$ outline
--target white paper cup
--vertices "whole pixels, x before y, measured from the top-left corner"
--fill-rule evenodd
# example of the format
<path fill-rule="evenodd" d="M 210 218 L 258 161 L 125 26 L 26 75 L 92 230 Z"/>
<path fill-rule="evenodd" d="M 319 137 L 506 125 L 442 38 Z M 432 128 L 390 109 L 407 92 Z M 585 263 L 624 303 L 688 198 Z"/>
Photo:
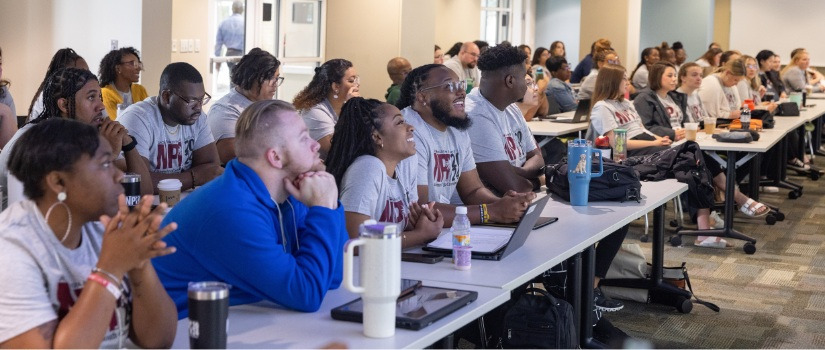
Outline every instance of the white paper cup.
<path fill-rule="evenodd" d="M 167 203 L 168 207 L 172 207 L 180 201 L 181 197 L 181 192 L 182 184 L 180 180 L 176 179 L 163 179 L 158 184 L 159 202 L 163 203 Z"/>

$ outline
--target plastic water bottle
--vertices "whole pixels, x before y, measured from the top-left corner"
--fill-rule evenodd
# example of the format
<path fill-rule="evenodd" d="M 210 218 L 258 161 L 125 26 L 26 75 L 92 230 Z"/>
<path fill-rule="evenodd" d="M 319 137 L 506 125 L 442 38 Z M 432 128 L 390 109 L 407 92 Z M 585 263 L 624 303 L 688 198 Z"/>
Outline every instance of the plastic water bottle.
<path fill-rule="evenodd" d="M 467 213 L 467 207 L 459 206 L 456 209 L 456 214 L 451 229 L 453 248 L 453 259 L 454 267 L 459 270 L 469 270 L 471 266 L 470 223 Z"/>
<path fill-rule="evenodd" d="M 740 118 L 740 122 L 742 126 L 742 129 L 745 130 L 749 129 L 751 117 L 750 110 L 747 106 L 743 106 L 741 111 Z"/>

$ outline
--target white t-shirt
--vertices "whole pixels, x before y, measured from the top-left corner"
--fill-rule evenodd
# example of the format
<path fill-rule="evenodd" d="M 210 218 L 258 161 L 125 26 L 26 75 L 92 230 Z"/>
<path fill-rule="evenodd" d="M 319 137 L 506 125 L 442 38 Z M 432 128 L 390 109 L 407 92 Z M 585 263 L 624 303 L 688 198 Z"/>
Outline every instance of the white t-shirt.
<path fill-rule="evenodd" d="M 480 89 L 474 89 L 466 96 L 465 105 L 468 116 L 472 121 L 472 125 L 467 131 L 471 140 L 473 155 L 476 162 L 508 161 L 512 166 L 521 167 L 526 162 L 527 154 L 536 148 L 535 140 L 527 125 L 521 112 L 515 103 L 507 106 L 503 112 L 494 106 L 480 93 Z"/>
<path fill-rule="evenodd" d="M 747 78 L 740 80 L 738 84 L 736 85 L 736 89 L 743 103 L 747 99 L 751 99 L 757 105 L 761 103 L 761 99 L 759 95 L 758 91 L 753 89 L 748 79 Z"/>
<path fill-rule="evenodd" d="M 633 104 L 628 100 L 619 101 L 615 100 L 603 100 L 596 103 L 593 107 L 591 114 L 591 123 L 595 132 L 599 135 L 603 135 L 607 132 L 619 128 L 623 128 L 627 130 L 627 138 L 632 139 L 646 131 L 643 125 L 642 121 Z"/>
<path fill-rule="evenodd" d="M 307 126 L 310 137 L 317 141 L 328 135 L 333 135 L 335 126 L 338 120 L 338 116 L 333 109 L 330 103 L 326 98 L 322 102 L 307 110 L 301 110 L 299 112 Z"/>
<path fill-rule="evenodd" d="M 216 141 L 227 138 L 235 138 L 235 129 L 237 121 L 240 115 L 247 107 L 254 103 L 233 88 L 231 88 L 229 93 L 217 100 L 212 106 L 209 111 L 208 124 L 213 136 Z"/>
<path fill-rule="evenodd" d="M 375 156 L 369 155 L 361 155 L 349 166 L 342 179 L 340 199 L 346 211 L 353 212 L 365 215 L 380 222 L 388 222 L 399 223 L 401 231 L 406 227 L 411 203 L 418 202 L 416 174 L 417 158 L 412 156 L 400 162 L 395 168 L 395 178 L 390 177 L 387 173 L 383 162 Z"/>
<path fill-rule="evenodd" d="M 456 187 L 462 173 L 475 169 L 475 162 L 471 146 L 471 142 L 467 132 L 459 130 L 453 127 L 448 127 L 446 131 L 442 132 L 429 125 L 421 117 L 412 107 L 407 107 L 401 111 L 406 122 L 414 127 L 414 137 L 416 144 L 418 166 L 416 171 L 417 185 L 422 186 L 428 186 L 428 201 L 434 201 L 442 203 L 451 203 L 454 194 L 457 194 Z"/>
<path fill-rule="evenodd" d="M 32 110 L 28 117 L 26 121 L 28 122 L 38 117 L 44 110 L 45 109 L 43 99 L 43 92 L 41 91 L 38 95 L 38 96 L 33 106 L 32 105 Z"/>
<path fill-rule="evenodd" d="M 711 74 L 704 78 L 698 92 L 699 97 L 704 105 L 707 116 L 718 118 L 730 118 L 731 111 L 736 110 L 742 104 L 738 92 L 735 88 L 728 87 L 724 87 L 719 77 L 715 74 Z"/>
<path fill-rule="evenodd" d="M 576 96 L 576 100 L 591 99 L 592 95 L 595 89 L 595 86 L 598 74 L 598 69 L 592 69 L 590 73 L 583 79 L 577 95 Z"/>
<path fill-rule="evenodd" d="M 635 72 L 632 79 L 632 84 L 638 91 L 648 86 L 648 82 L 649 72 L 647 66 L 643 63 Z"/>
<path fill-rule="evenodd" d="M 687 120 L 690 122 L 699 122 L 703 120 L 707 117 L 707 113 L 705 112 L 704 107 L 698 95 L 698 91 L 694 90 L 692 94 L 687 94 Z M 684 93 L 684 91 L 680 88 L 676 91 Z"/>
<path fill-rule="evenodd" d="M 0 215 L 0 267 L 0 312 L 0 342 L 4 342 L 40 325 L 53 320 L 63 320 L 81 293 L 88 276 L 97 263 L 102 242 L 103 226 L 98 222 L 88 223 L 82 227 L 82 238 L 79 248 L 69 249 L 62 245 L 46 222 L 42 214 L 33 201 L 25 200 L 13 204 Z M 130 317 L 127 317 L 127 309 L 131 309 L 131 301 L 127 290 L 126 304 L 119 302 L 112 319 L 112 323 L 104 337 L 101 348 L 112 348 L 123 347 L 128 337 Z"/>
<path fill-rule="evenodd" d="M 170 174 L 179 173 L 188 170 L 192 167 L 193 157 L 195 151 L 215 141 L 207 124 L 207 115 L 203 112 L 193 125 L 179 125 L 173 128 L 169 127 L 163 122 L 157 102 L 157 96 L 153 96 L 130 106 L 116 119 L 129 130 L 129 134 L 137 140 L 138 144 L 136 148 L 141 156 L 149 160 L 151 172 Z"/>
<path fill-rule="evenodd" d="M 656 93 L 658 99 L 662 104 L 665 109 L 665 111 L 669 117 L 669 119 L 671 126 L 674 130 L 683 128 L 681 122 L 683 118 L 683 114 L 680 106 L 676 104 L 674 100 L 668 94 L 664 99 Z"/>

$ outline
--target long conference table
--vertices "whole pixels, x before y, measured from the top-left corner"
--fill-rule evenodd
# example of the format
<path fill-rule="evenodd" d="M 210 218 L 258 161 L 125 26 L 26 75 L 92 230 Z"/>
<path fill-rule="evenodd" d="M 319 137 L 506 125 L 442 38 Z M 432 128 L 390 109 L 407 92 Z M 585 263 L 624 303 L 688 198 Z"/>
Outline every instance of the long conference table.
<path fill-rule="evenodd" d="M 644 198 L 639 202 L 595 202 L 583 207 L 572 207 L 565 201 L 551 198 L 541 215 L 560 217 L 558 222 L 533 231 L 523 246 L 501 261 L 473 260 L 473 266 L 468 272 L 454 269 L 448 259 L 436 264 L 402 262 L 402 278 L 422 280 L 424 285 L 478 291 L 478 299 L 418 332 L 398 328 L 394 337 L 379 339 L 368 338 L 363 335 L 361 323 L 332 320 L 329 310 L 356 299 L 357 295 L 340 288 L 329 292 L 318 312 L 304 313 L 287 310 L 268 302 L 230 307 L 228 348 L 317 348 L 332 342 L 341 342 L 352 348 L 421 348 L 433 344 L 509 300 L 511 290 L 530 281 L 560 262 L 581 255 L 585 257 L 578 271 L 584 271 L 584 277 L 577 284 L 581 299 L 574 304 L 582 346 L 594 346 L 591 327 L 592 291 L 594 259 L 593 245 L 612 232 L 649 212 L 654 211 L 654 242 L 660 242 L 659 249 L 653 249 L 654 266 L 662 266 L 664 218 L 662 205 L 686 190 L 688 186 L 672 180 L 658 182 L 644 182 L 641 193 Z M 184 318 L 178 322 L 174 348 L 188 348 L 188 319 Z M 649 287 L 657 286 L 655 275 Z"/>

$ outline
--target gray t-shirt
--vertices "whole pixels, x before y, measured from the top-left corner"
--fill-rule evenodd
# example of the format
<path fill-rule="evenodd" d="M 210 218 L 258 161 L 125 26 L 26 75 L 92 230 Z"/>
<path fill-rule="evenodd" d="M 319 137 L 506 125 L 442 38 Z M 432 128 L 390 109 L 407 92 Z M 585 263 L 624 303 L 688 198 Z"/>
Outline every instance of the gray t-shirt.
<path fill-rule="evenodd" d="M 457 56 L 445 61 L 443 65 L 447 67 L 457 74 L 459 80 L 466 80 L 470 78 L 474 80 L 473 87 L 478 86 L 480 81 L 481 76 L 481 72 L 477 66 L 472 68 L 465 68 L 462 64 Z"/>
<path fill-rule="evenodd" d="M 7 105 L 11 109 L 12 113 L 13 116 L 17 116 L 17 114 L 15 104 L 13 98 L 8 89 L 8 86 L 4 86 L 2 87 L 3 93 L 3 97 L 0 98 L 0 103 Z"/>
<path fill-rule="evenodd" d="M 0 215 L 0 267 L 0 287 L 0 331 L 0 344 L 10 339 L 49 321 L 63 319 L 77 300 L 92 269 L 96 266 L 101 248 L 104 229 L 100 222 L 90 222 L 83 226 L 80 246 L 74 249 L 67 248 L 60 243 L 34 202 L 29 200 L 14 203 Z M 119 303 L 100 348 L 116 348 L 125 346 L 129 331 L 129 318 L 126 310 L 131 308 L 131 301 L 127 290 L 125 303 Z"/>
<path fill-rule="evenodd" d="M 707 117 L 707 113 L 705 112 L 704 107 L 698 94 L 698 91 L 694 90 L 692 94 L 687 94 L 687 120 L 690 122 L 699 122 L 703 120 Z M 677 91 L 684 93 L 680 87 Z"/>
<path fill-rule="evenodd" d="M 417 185 L 422 186 L 428 186 L 428 201 L 435 201 L 441 203 L 450 203 L 453 195 L 457 194 L 456 187 L 462 173 L 475 169 L 475 162 L 472 151 L 470 138 L 466 132 L 449 126 L 446 131 L 442 132 L 434 128 L 424 121 L 419 114 L 410 107 L 401 110 L 406 122 L 414 127 L 414 137 L 416 144 L 418 166 L 416 171 Z"/>
<path fill-rule="evenodd" d="M 649 72 L 647 66 L 643 63 L 636 71 L 633 76 L 631 84 L 638 90 L 640 90 L 648 86 L 648 82 Z"/>
<path fill-rule="evenodd" d="M 130 106 L 116 119 L 129 130 L 129 134 L 137 140 L 138 144 L 136 148 L 141 156 L 149 160 L 149 172 L 172 174 L 188 170 L 192 167 L 193 157 L 195 151 L 215 141 L 207 124 L 207 116 L 204 112 L 193 125 L 179 125 L 173 128 L 168 126 L 163 122 L 157 102 L 157 96 L 153 96 Z"/>
<path fill-rule="evenodd" d="M 18 199 L 23 198 L 21 182 L 8 172 L 8 163 L 14 146 L 21 136 L 31 128 L 35 124 L 26 124 L 16 132 L 8 142 L 2 152 L 0 152 L 0 183 L 6 190 L 4 194 L 5 198 L 9 198 Z M 14 181 L 15 185 L 11 187 L 10 181 Z M 15 193 L 11 193 L 10 191 L 15 191 Z"/>
<path fill-rule="evenodd" d="M 375 156 L 367 155 L 361 155 L 349 166 L 342 179 L 340 200 L 346 211 L 353 212 L 365 215 L 380 222 L 388 222 L 399 223 L 401 231 L 406 227 L 411 203 L 418 202 L 417 183 L 415 174 L 417 157 L 413 156 L 401 161 L 396 167 L 395 178 L 390 177 L 383 162 Z"/>
<path fill-rule="evenodd" d="M 627 100 L 618 101 L 616 100 L 603 100 L 596 103 L 593 107 L 591 114 L 591 123 L 594 130 L 598 135 L 603 135 L 607 132 L 619 128 L 627 129 L 627 138 L 631 139 L 645 132 L 646 130 L 643 125 L 641 118 L 638 114 L 633 103 Z"/>
<path fill-rule="evenodd" d="M 229 93 L 222 97 L 213 104 L 209 111 L 208 125 L 216 141 L 227 138 L 235 138 L 235 129 L 237 121 L 240 115 L 247 107 L 253 103 L 243 95 L 232 88 Z"/>
<path fill-rule="evenodd" d="M 589 75 L 584 78 L 579 89 L 578 93 L 576 97 L 579 100 L 587 99 L 591 99 L 594 91 L 598 74 L 598 70 L 592 69 Z"/>
<path fill-rule="evenodd" d="M 317 141 L 326 136 L 333 134 L 335 126 L 338 120 L 338 116 L 327 99 L 324 99 L 322 102 L 307 110 L 301 110 L 300 113 L 309 131 L 310 137 Z"/>
<path fill-rule="evenodd" d="M 668 94 L 664 99 L 656 93 L 658 99 L 665 109 L 665 111 L 668 115 L 671 126 L 674 130 L 681 129 L 682 125 L 683 114 L 680 106 L 676 104 L 674 100 Z"/>
<path fill-rule="evenodd" d="M 515 103 L 507 106 L 503 112 L 494 106 L 480 93 L 480 89 L 475 89 L 465 98 L 465 108 L 469 117 L 473 122 L 471 126 L 467 131 L 472 142 L 473 157 L 478 162 L 508 161 L 512 166 L 521 167 L 526 162 L 527 154 L 536 148 L 535 140 L 527 125 L 521 112 Z"/>

